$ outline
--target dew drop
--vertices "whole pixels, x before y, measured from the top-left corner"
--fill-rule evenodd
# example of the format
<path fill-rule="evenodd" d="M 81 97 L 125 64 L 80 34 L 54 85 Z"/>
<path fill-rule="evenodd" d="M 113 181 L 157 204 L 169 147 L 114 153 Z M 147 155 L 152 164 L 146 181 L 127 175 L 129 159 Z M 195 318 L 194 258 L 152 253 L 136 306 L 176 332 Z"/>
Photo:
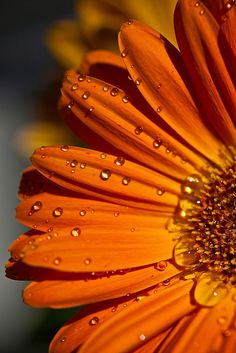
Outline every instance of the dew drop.
<path fill-rule="evenodd" d="M 160 261 L 154 265 L 154 268 L 160 271 L 164 271 L 167 267 L 167 261 Z"/>
<path fill-rule="evenodd" d="M 194 293 L 195 301 L 201 305 L 203 305 L 209 307 L 215 306 L 217 304 L 227 295 L 228 291 L 227 287 L 224 283 L 220 281 L 219 277 L 212 273 L 203 273 L 198 279 L 198 280 Z"/>
<path fill-rule="evenodd" d="M 122 102 L 124 103 L 128 103 L 129 99 L 129 98 L 126 94 L 124 97 L 123 95 Z"/>
<path fill-rule="evenodd" d="M 117 157 L 114 161 L 114 162 L 117 166 L 121 166 L 124 165 L 125 161 L 125 158 L 123 157 Z"/>
<path fill-rule="evenodd" d="M 160 113 L 162 110 L 161 106 L 158 106 L 157 108 L 157 112 Z"/>
<path fill-rule="evenodd" d="M 134 232 L 135 230 L 136 229 L 132 227 L 131 230 L 131 232 Z"/>
<path fill-rule="evenodd" d="M 143 127 L 139 126 L 138 125 L 135 129 L 135 131 L 134 131 L 136 135 L 140 135 L 143 131 Z"/>
<path fill-rule="evenodd" d="M 155 148 L 159 148 L 162 144 L 162 140 L 160 139 L 155 139 L 153 142 L 153 147 Z"/>
<path fill-rule="evenodd" d="M 202 10 L 200 10 L 199 14 L 202 15 L 206 12 L 205 11 L 203 8 Z"/>
<path fill-rule="evenodd" d="M 71 235 L 74 237 L 78 237 L 81 233 L 81 232 L 80 228 L 76 227 L 71 230 Z"/>
<path fill-rule="evenodd" d="M 86 163 L 82 162 L 81 164 L 80 162 L 80 167 L 81 169 L 85 169 L 86 167 Z"/>
<path fill-rule="evenodd" d="M 82 82 L 83 81 L 86 79 L 86 75 L 84 74 L 80 74 L 78 77 L 78 81 Z"/>
<path fill-rule="evenodd" d="M 109 169 L 105 169 L 103 170 L 102 170 L 100 174 L 100 178 L 105 181 L 109 179 L 111 175 L 111 171 Z"/>
<path fill-rule="evenodd" d="M 111 96 L 115 97 L 115 95 L 116 97 L 119 92 L 119 89 L 117 88 L 112 88 L 111 93 L 110 91 Z"/>
<path fill-rule="evenodd" d="M 163 286 L 169 286 L 171 282 L 170 279 L 167 279 L 162 282 Z"/>
<path fill-rule="evenodd" d="M 60 340 L 61 343 L 64 343 L 66 341 L 66 337 L 62 337 Z"/>
<path fill-rule="evenodd" d="M 69 150 L 69 146 L 67 145 L 62 145 L 60 148 L 61 151 L 66 152 Z"/>
<path fill-rule="evenodd" d="M 62 262 L 60 261 L 62 261 L 60 257 L 56 257 L 53 261 L 53 264 L 57 266 Z"/>
<path fill-rule="evenodd" d="M 82 210 L 79 212 L 80 216 L 85 216 L 86 215 L 86 211 L 84 210 Z"/>
<path fill-rule="evenodd" d="M 74 168 L 77 166 L 78 162 L 77 160 L 72 160 L 70 163 L 71 167 Z"/>
<path fill-rule="evenodd" d="M 78 85 L 79 84 L 75 83 L 71 86 L 71 90 L 74 91 L 78 89 Z"/>
<path fill-rule="evenodd" d="M 73 105 L 74 105 L 74 101 L 72 99 L 67 105 L 68 110 L 69 109 L 72 109 Z"/>
<path fill-rule="evenodd" d="M 42 151 L 46 150 L 45 149 L 45 146 L 41 146 L 40 149 Z"/>
<path fill-rule="evenodd" d="M 28 214 L 30 217 L 34 212 L 38 212 L 42 207 L 42 203 L 41 201 L 37 201 L 32 205 L 31 209 Z"/>
<path fill-rule="evenodd" d="M 128 50 L 126 47 L 121 53 L 121 57 L 124 58 L 128 55 Z"/>
<path fill-rule="evenodd" d="M 147 338 L 146 337 L 144 334 L 140 334 L 139 337 L 140 340 L 143 341 Z"/>
<path fill-rule="evenodd" d="M 111 312 L 116 312 L 117 308 L 117 307 L 114 306 L 111 310 Z"/>
<path fill-rule="evenodd" d="M 106 159 L 107 155 L 104 153 L 103 152 L 100 156 L 101 159 Z"/>
<path fill-rule="evenodd" d="M 86 100 L 89 98 L 90 94 L 90 92 L 89 91 L 85 91 L 82 95 L 82 97 L 85 101 Z"/>
<path fill-rule="evenodd" d="M 43 159 L 45 159 L 47 155 L 44 153 L 41 155 L 42 160 Z"/>
<path fill-rule="evenodd" d="M 133 24 L 133 20 L 128 20 L 127 24 L 128 22 L 128 25 L 132 25 Z"/>
<path fill-rule="evenodd" d="M 130 177 L 124 177 L 122 180 L 122 184 L 126 186 L 127 185 L 130 183 L 131 179 Z"/>
<path fill-rule="evenodd" d="M 156 192 L 158 196 L 161 196 L 165 193 L 165 189 L 160 187 L 161 188 L 158 188 Z"/>
<path fill-rule="evenodd" d="M 91 259 L 90 258 L 86 258 L 84 261 L 85 266 L 86 265 L 90 265 L 91 261 Z"/>
<path fill-rule="evenodd" d="M 199 7 L 200 4 L 198 0 L 194 5 L 195 7 Z"/>
<path fill-rule="evenodd" d="M 52 239 L 52 235 L 50 234 L 48 234 L 47 237 L 48 240 L 51 240 Z"/>
<path fill-rule="evenodd" d="M 99 318 L 98 317 L 94 317 L 89 321 L 89 325 L 94 326 L 98 324 L 99 322 Z"/>
<path fill-rule="evenodd" d="M 109 90 L 109 86 L 108 85 L 104 85 L 103 87 L 103 91 L 106 92 L 110 91 Z"/>
<path fill-rule="evenodd" d="M 138 86 L 142 83 L 142 79 L 140 78 L 138 78 L 133 82 Z"/>
<path fill-rule="evenodd" d="M 119 212 L 114 212 L 114 217 L 118 217 L 119 216 Z"/>
<path fill-rule="evenodd" d="M 93 112 L 94 108 L 92 105 L 87 111 L 85 114 L 85 117 L 87 117 Z"/>
<path fill-rule="evenodd" d="M 60 217 L 62 215 L 63 211 L 64 210 L 60 207 L 56 207 L 58 208 L 54 209 L 53 214 L 54 217 Z"/>
<path fill-rule="evenodd" d="M 162 85 L 160 82 L 157 86 L 158 89 L 160 89 Z"/>
<path fill-rule="evenodd" d="M 224 316 L 222 316 L 217 319 L 217 323 L 221 326 L 225 324 L 226 322 L 226 317 Z"/>

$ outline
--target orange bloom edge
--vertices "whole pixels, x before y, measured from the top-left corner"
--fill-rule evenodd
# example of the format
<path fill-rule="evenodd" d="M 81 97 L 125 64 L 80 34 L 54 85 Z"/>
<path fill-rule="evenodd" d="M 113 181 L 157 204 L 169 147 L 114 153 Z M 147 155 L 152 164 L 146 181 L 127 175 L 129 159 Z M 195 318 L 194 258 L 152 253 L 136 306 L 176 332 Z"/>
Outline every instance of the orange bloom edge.
<path fill-rule="evenodd" d="M 23 291 L 24 302 L 35 307 L 65 308 L 86 305 L 60 329 L 51 342 L 49 353 L 126 353 L 171 353 L 182 352 L 189 353 L 234 353 L 236 340 L 236 211 L 236 134 L 235 77 L 236 39 L 235 26 L 236 12 L 235 1 L 207 0 L 202 1 L 178 0 L 175 12 L 175 27 L 179 50 L 147 25 L 131 20 L 123 25 L 119 34 L 120 57 L 108 51 L 89 52 L 82 63 L 80 73 L 72 69 L 65 74 L 59 106 L 66 122 L 79 137 L 84 139 L 94 150 L 64 145 L 38 148 L 31 157 L 32 165 L 23 172 L 19 193 L 20 203 L 17 208 L 17 219 L 31 229 L 16 239 L 9 248 L 11 256 L 6 266 L 7 276 L 14 279 L 33 281 Z"/>

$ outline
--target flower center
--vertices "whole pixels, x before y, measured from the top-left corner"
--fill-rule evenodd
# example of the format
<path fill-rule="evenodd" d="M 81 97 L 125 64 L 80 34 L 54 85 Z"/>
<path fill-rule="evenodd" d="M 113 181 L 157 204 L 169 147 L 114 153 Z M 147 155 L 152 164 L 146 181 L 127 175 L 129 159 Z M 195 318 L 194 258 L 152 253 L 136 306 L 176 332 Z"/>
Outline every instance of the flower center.
<path fill-rule="evenodd" d="M 177 232 L 178 240 L 174 250 L 174 258 L 177 265 L 189 269 L 200 283 L 203 274 L 207 275 L 210 282 L 223 285 L 228 288 L 233 286 L 236 287 L 236 156 L 232 154 L 228 154 L 223 168 L 209 168 L 200 175 L 190 175 L 184 181 L 182 187 L 182 194 L 174 221 L 170 230 Z"/>

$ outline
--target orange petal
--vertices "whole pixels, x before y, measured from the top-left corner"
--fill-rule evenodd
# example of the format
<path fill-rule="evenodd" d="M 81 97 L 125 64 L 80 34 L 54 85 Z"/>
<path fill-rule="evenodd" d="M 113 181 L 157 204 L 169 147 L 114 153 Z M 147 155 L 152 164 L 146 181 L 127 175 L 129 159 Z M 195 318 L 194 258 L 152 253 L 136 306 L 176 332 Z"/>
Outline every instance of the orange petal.
<path fill-rule="evenodd" d="M 219 35 L 219 26 L 214 18 L 206 7 L 202 4 L 196 7 L 194 2 L 187 0 L 180 0 L 176 8 L 175 19 L 177 40 L 187 68 L 191 76 L 193 85 L 197 91 L 199 98 L 199 103 L 203 112 L 204 112 L 212 129 L 219 135 L 226 144 L 235 144 L 236 136 L 236 130 L 231 119 L 236 114 L 235 105 L 235 96 L 236 92 L 229 73 L 220 51 L 218 39 Z"/>
<path fill-rule="evenodd" d="M 232 299 L 233 293 L 231 292 L 226 299 L 221 301 L 221 303 L 210 309 L 205 308 L 201 308 L 188 324 L 183 331 L 177 330 L 173 336 L 172 334 L 168 342 L 170 343 L 160 350 L 160 353 L 172 353 L 176 352 L 197 353 L 220 352 L 231 353 L 235 352 L 235 347 L 232 346 L 231 335 L 234 336 L 234 342 L 235 340 L 235 330 L 232 330 L 236 322 L 235 307 L 235 300 Z M 225 347 L 230 344 L 231 348 L 226 350 Z"/>
<path fill-rule="evenodd" d="M 99 201 L 66 196 L 62 196 L 46 193 L 41 193 L 26 199 L 18 205 L 16 210 L 17 214 L 17 218 L 20 222 L 29 227 L 46 232 L 52 229 L 55 231 L 60 230 L 60 228 L 70 228 L 71 230 L 74 228 L 79 227 L 81 232 L 88 225 L 98 226 L 109 225 L 114 227 L 121 226 L 126 226 L 132 228 L 147 227 L 158 228 L 165 227 L 170 214 L 165 214 L 153 211 L 147 211 Z M 55 209 L 62 208 L 63 212 L 59 217 L 55 216 Z"/>
<path fill-rule="evenodd" d="M 84 57 L 81 63 L 80 68 L 81 72 L 86 73 L 90 72 L 92 66 L 95 71 L 94 73 L 90 73 L 91 77 L 92 76 L 98 77 L 96 75 L 97 72 L 95 68 L 96 66 L 99 67 L 99 65 L 106 65 L 106 64 L 118 67 L 123 69 L 126 67 L 125 66 L 121 58 L 116 53 L 106 50 L 95 50 L 87 53 Z"/>
<path fill-rule="evenodd" d="M 179 273 L 178 269 L 170 263 L 165 260 L 154 265 L 129 271 L 115 271 L 111 273 L 107 273 L 96 274 L 95 272 L 89 275 L 85 276 L 81 274 L 77 280 L 74 275 L 74 280 L 72 275 L 70 280 L 66 280 L 61 271 L 61 280 L 49 280 L 38 282 L 33 282 L 24 289 L 24 301 L 29 305 L 36 307 L 42 307 L 63 308 L 77 306 L 106 300 L 134 294 L 161 282 L 169 279 Z M 141 294 L 139 298 L 143 298 Z"/>
<path fill-rule="evenodd" d="M 180 185 L 176 182 L 163 175 L 119 157 L 109 155 L 96 151 L 74 147 L 62 146 L 60 147 L 49 147 L 36 150 L 32 157 L 32 161 L 36 168 L 46 176 L 58 184 L 77 192 L 82 192 L 88 195 L 98 197 L 102 199 L 117 203 L 128 205 L 135 205 L 144 209 L 146 204 L 152 205 L 153 209 L 158 209 L 162 211 L 172 211 L 177 204 L 178 199 L 177 196 L 180 192 Z"/>
<path fill-rule="evenodd" d="M 123 226 L 116 227 L 103 225 L 102 227 L 94 226 L 86 226 L 81 234 L 74 236 L 73 230 L 67 229 L 38 236 L 34 238 L 33 244 L 26 244 L 21 250 L 21 257 L 23 262 L 30 265 L 55 269 L 62 271 L 77 272 L 109 271 L 147 265 L 171 258 L 173 250 L 174 242 L 170 233 L 165 229 L 159 229 L 143 227 L 137 228 L 131 228 Z"/>
<path fill-rule="evenodd" d="M 140 301 L 138 306 L 129 306 L 126 310 L 122 311 L 102 324 L 97 330 L 93 332 L 86 342 L 82 346 L 80 352 L 83 353 L 87 352 L 92 353 L 98 352 L 109 353 L 127 352 L 133 350 L 168 328 L 176 321 L 180 318 L 193 310 L 194 306 L 190 302 L 190 296 L 189 292 L 192 285 L 191 281 L 178 281 L 156 296 L 154 294 Z M 109 335 L 105 334 L 109 331 Z"/>
<path fill-rule="evenodd" d="M 128 54 L 124 57 L 124 61 L 134 81 L 144 96 L 156 112 L 181 136 L 195 148 L 208 158 L 215 162 L 219 161 L 218 155 L 219 144 L 216 140 L 206 128 L 200 119 L 198 111 L 181 76 L 184 76 L 185 71 L 179 53 L 175 47 L 174 47 L 158 33 L 153 30 L 149 27 L 136 21 L 130 25 L 127 23 L 122 26 L 119 38 L 119 43 L 121 52 L 127 50 Z"/>
<path fill-rule="evenodd" d="M 104 82 L 93 78 L 89 78 L 78 83 L 78 74 L 73 71 L 69 71 L 63 84 L 62 95 L 60 105 L 65 115 L 68 114 L 68 106 L 70 107 L 70 111 L 88 127 L 118 149 L 131 156 L 131 158 L 156 170 L 181 179 L 187 175 L 194 172 L 194 168 L 188 164 L 182 164 L 183 160 L 187 160 L 196 167 L 201 167 L 204 163 L 203 159 L 198 156 L 173 137 L 162 128 L 141 113 L 133 104 L 133 97 L 128 97 L 123 90 L 109 86 Z M 86 91 L 88 95 L 87 99 L 83 98 Z"/>
<path fill-rule="evenodd" d="M 179 297 L 187 293 L 192 284 L 184 282 L 182 287 L 177 284 L 177 287 L 172 286 L 168 287 L 162 286 L 145 294 L 143 298 L 132 296 L 124 298 L 107 301 L 103 303 L 96 303 L 82 309 L 77 315 L 60 329 L 54 338 L 50 346 L 50 353 L 68 353 L 79 347 L 89 336 L 89 340 L 95 334 L 102 330 L 103 334 L 103 327 L 109 326 L 109 328 L 105 335 L 100 336 L 100 338 L 110 341 L 108 345 L 112 344 L 113 338 L 113 332 L 115 336 L 117 328 L 113 331 L 113 319 L 118 322 L 118 329 L 125 326 L 124 330 L 128 328 L 132 330 L 129 326 L 131 314 L 132 320 L 137 319 L 139 324 L 143 317 L 143 314 L 147 313 L 147 316 L 151 315 L 150 325 L 155 319 L 158 333 L 164 331 L 166 326 L 170 326 L 172 321 L 178 310 L 183 312 L 191 311 L 193 307 L 186 301 L 186 307 L 179 308 L 174 307 L 175 314 L 163 316 L 161 312 L 165 310 L 166 301 L 170 300 L 173 303 L 177 303 Z M 95 347 L 91 350 L 84 350 L 87 352 L 112 352 L 116 353 L 118 346 L 115 341 L 113 349 L 109 346 L 106 350 L 107 345 L 105 341 L 104 347 L 101 342 L 102 349 L 98 346 L 96 351 Z M 119 332 L 117 337 L 118 341 L 122 333 L 121 340 L 124 341 L 123 332 Z M 131 338 L 129 329 L 126 333 L 127 342 Z M 127 351 L 128 344 L 125 350 L 120 349 L 119 352 Z M 135 336 L 135 340 L 138 340 L 139 335 Z M 149 327 L 149 322 L 143 322 Z M 110 322 L 112 325 L 110 331 Z M 140 344 L 145 342 L 140 341 Z M 158 301 L 160 298 L 160 304 Z M 160 311 L 158 313 L 158 307 Z M 124 320 L 122 319 L 124 315 Z"/>

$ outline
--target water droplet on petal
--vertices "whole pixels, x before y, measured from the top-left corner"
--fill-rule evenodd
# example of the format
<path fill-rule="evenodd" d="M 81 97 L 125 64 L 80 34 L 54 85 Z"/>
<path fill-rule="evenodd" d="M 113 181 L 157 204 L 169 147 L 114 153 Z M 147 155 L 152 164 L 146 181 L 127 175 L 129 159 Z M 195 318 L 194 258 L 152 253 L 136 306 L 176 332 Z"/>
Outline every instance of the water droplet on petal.
<path fill-rule="evenodd" d="M 80 74 L 78 77 L 78 81 L 82 82 L 83 81 L 86 79 L 86 75 L 84 74 Z"/>
<path fill-rule="evenodd" d="M 126 47 L 121 53 L 121 57 L 124 58 L 128 55 L 128 50 Z"/>
<path fill-rule="evenodd" d="M 90 94 L 90 92 L 89 91 L 85 91 L 82 95 L 82 98 L 85 100 L 89 98 Z"/>
<path fill-rule="evenodd" d="M 64 343 L 66 341 L 66 337 L 62 337 L 60 340 L 61 343 Z"/>
<path fill-rule="evenodd" d="M 222 316 L 217 319 L 217 323 L 221 326 L 225 324 L 226 322 L 226 317 L 224 316 Z"/>
<path fill-rule="evenodd" d="M 72 160 L 70 163 L 71 167 L 74 168 L 77 166 L 78 162 L 77 160 Z"/>
<path fill-rule="evenodd" d="M 40 149 L 41 151 L 45 150 L 45 146 L 41 146 Z"/>
<path fill-rule="evenodd" d="M 160 187 L 161 188 L 156 189 L 158 190 L 156 191 L 158 196 L 162 196 L 165 192 L 165 189 Z"/>
<path fill-rule="evenodd" d="M 135 131 L 134 131 L 136 135 L 140 135 L 143 131 L 143 127 L 139 126 L 138 125 L 135 129 Z"/>
<path fill-rule="evenodd" d="M 160 89 L 162 85 L 160 82 L 157 86 L 158 89 Z"/>
<path fill-rule="evenodd" d="M 140 78 L 138 78 L 133 82 L 138 86 L 142 83 L 142 79 Z"/>
<path fill-rule="evenodd" d="M 97 317 L 93 317 L 89 322 L 90 325 L 93 326 L 97 325 L 99 322 L 99 318 Z"/>
<path fill-rule="evenodd" d="M 61 263 L 62 259 L 60 257 L 56 257 L 53 261 L 53 264 L 57 266 L 58 265 Z"/>
<path fill-rule="evenodd" d="M 60 148 L 61 151 L 66 152 L 69 150 L 69 146 L 67 145 L 62 145 Z"/>
<path fill-rule="evenodd" d="M 198 279 L 198 281 L 194 292 L 194 296 L 197 303 L 204 306 L 210 307 L 214 306 L 220 302 L 227 294 L 228 290 L 226 286 L 223 282 L 220 282 L 219 276 L 214 274 L 215 273 L 203 273 Z"/>
<path fill-rule="evenodd" d="M 127 21 L 128 25 L 132 25 L 134 21 L 130 19 L 129 21 L 128 19 L 128 23 Z"/>
<path fill-rule="evenodd" d="M 43 159 L 45 159 L 47 155 L 44 153 L 41 155 L 42 160 Z"/>
<path fill-rule="evenodd" d="M 155 148 L 159 148 L 162 144 L 162 140 L 160 139 L 155 139 L 153 142 L 153 147 Z"/>
<path fill-rule="evenodd" d="M 139 337 L 140 340 L 143 341 L 147 338 L 146 337 L 144 334 L 140 334 Z"/>
<path fill-rule="evenodd" d="M 131 179 L 130 177 L 124 177 L 122 180 L 122 184 L 126 186 L 127 185 L 130 183 Z"/>
<path fill-rule="evenodd" d="M 160 113 L 162 110 L 161 106 L 158 106 L 157 108 L 157 112 Z"/>
<path fill-rule="evenodd" d="M 129 97 L 127 96 L 123 96 L 122 100 L 124 103 L 128 103 L 129 99 Z"/>
<path fill-rule="evenodd" d="M 79 84 L 75 83 L 71 86 L 71 90 L 74 91 L 78 89 L 78 85 Z"/>
<path fill-rule="evenodd" d="M 194 249 L 195 241 L 196 240 L 188 236 L 183 236 L 178 242 L 175 247 L 174 250 L 174 258 L 177 265 L 187 267 L 187 266 L 191 266 L 197 263 L 199 259 L 199 255 Z"/>
<path fill-rule="evenodd" d="M 67 105 L 67 107 L 69 110 L 73 107 L 74 103 L 74 102 L 72 99 Z"/>
<path fill-rule="evenodd" d="M 200 4 L 199 1 L 197 1 L 194 6 L 197 7 L 199 7 Z"/>
<path fill-rule="evenodd" d="M 102 153 L 100 156 L 101 159 L 104 159 L 108 156 L 104 153 Z"/>
<path fill-rule="evenodd" d="M 110 91 L 111 96 L 115 97 L 115 95 L 116 97 L 119 92 L 119 89 L 117 88 L 112 88 L 111 93 Z"/>
<path fill-rule="evenodd" d="M 206 12 L 205 11 L 203 8 L 202 10 L 200 10 L 199 14 L 202 15 Z"/>
<path fill-rule="evenodd" d="M 114 162 L 117 166 L 121 166 L 124 165 L 125 161 L 125 158 L 123 157 L 117 157 Z"/>
<path fill-rule="evenodd" d="M 62 215 L 63 211 L 64 210 L 60 207 L 56 207 L 58 208 L 54 209 L 53 214 L 54 217 L 60 217 Z"/>
<path fill-rule="evenodd" d="M 105 169 L 101 171 L 100 176 L 101 179 L 106 181 L 107 180 L 109 179 L 111 175 L 111 171 L 109 169 Z"/>
<path fill-rule="evenodd" d="M 79 212 L 80 216 L 85 216 L 86 215 L 86 211 L 84 210 L 82 210 Z"/>
<path fill-rule="evenodd" d="M 119 212 L 114 212 L 114 217 L 118 217 L 119 216 Z"/>
<path fill-rule="evenodd" d="M 89 265 L 91 263 L 91 259 L 90 258 L 86 258 L 84 261 L 85 266 L 86 265 Z"/>
<path fill-rule="evenodd" d="M 160 271 L 164 271 L 167 267 L 167 261 L 160 261 L 154 265 L 154 268 Z"/>
<path fill-rule="evenodd" d="M 81 232 L 80 228 L 76 227 L 71 230 L 71 235 L 74 237 L 78 237 L 81 233 Z"/>
<path fill-rule="evenodd" d="M 108 85 L 104 85 L 103 87 L 103 91 L 106 92 L 110 91 L 109 90 L 109 86 Z"/>

